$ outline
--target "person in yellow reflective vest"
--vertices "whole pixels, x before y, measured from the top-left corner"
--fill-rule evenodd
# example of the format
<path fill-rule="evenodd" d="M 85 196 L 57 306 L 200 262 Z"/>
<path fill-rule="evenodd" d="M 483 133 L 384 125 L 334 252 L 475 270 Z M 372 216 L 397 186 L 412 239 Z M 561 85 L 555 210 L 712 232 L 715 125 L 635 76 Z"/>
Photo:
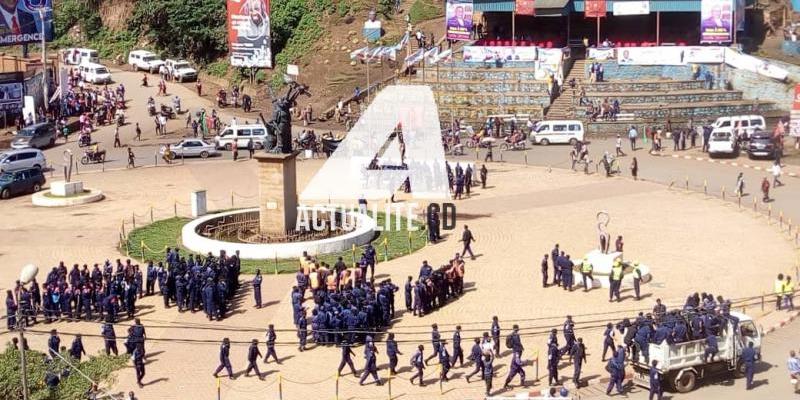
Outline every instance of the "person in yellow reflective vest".
<path fill-rule="evenodd" d="M 782 298 L 784 282 L 784 278 L 783 274 L 779 274 L 776 279 L 774 283 L 774 293 L 776 296 L 776 306 L 777 310 L 781 310 L 782 302 Z"/>
<path fill-rule="evenodd" d="M 787 275 L 784 282 L 783 287 L 783 298 L 784 306 L 790 311 L 794 310 L 793 300 L 794 284 L 791 279 L 791 276 Z"/>
<path fill-rule="evenodd" d="M 591 263 L 587 260 L 583 260 L 581 268 L 582 279 L 584 288 L 584 292 L 589 290 L 589 285 L 591 285 L 593 281 L 592 270 L 593 272 L 593 267 Z M 587 282 L 587 277 L 588 279 L 588 285 Z"/>
<path fill-rule="evenodd" d="M 642 277 L 640 267 L 638 261 L 633 263 L 634 267 L 633 274 L 633 283 L 636 301 L 640 300 L 640 284 Z"/>
<path fill-rule="evenodd" d="M 620 296 L 620 291 L 623 275 L 624 274 L 622 265 L 619 261 L 615 261 L 613 265 L 610 277 L 610 283 L 609 302 L 613 301 L 614 296 L 618 302 L 621 301 Z"/>

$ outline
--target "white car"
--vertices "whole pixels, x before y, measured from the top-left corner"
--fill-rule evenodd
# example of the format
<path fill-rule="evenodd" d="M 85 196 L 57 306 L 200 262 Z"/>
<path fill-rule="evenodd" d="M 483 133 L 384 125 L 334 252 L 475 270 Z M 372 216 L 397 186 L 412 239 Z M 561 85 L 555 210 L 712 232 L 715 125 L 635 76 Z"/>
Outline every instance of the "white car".
<path fill-rule="evenodd" d="M 738 154 L 739 150 L 738 141 L 736 135 L 732 132 L 722 130 L 724 131 L 715 131 L 711 134 L 708 145 L 708 153 L 711 158 L 722 155 L 734 156 Z"/>
<path fill-rule="evenodd" d="M 199 139 L 184 139 L 179 142 L 169 146 L 170 150 L 174 153 L 175 157 L 196 157 L 207 158 L 210 156 L 217 156 L 221 153 L 216 149 L 214 145 Z M 166 149 L 163 146 L 159 153 L 163 155 Z"/>
<path fill-rule="evenodd" d="M 134 50 L 129 53 L 128 60 L 128 64 L 130 64 L 134 70 L 145 70 L 155 74 L 164 63 L 157 55 L 149 51 L 143 50 Z"/>
<path fill-rule="evenodd" d="M 85 62 L 78 66 L 78 68 L 84 81 L 96 84 L 111 83 L 112 79 L 111 74 L 107 67 L 100 64 Z"/>
<path fill-rule="evenodd" d="M 535 144 L 546 145 L 560 143 L 574 145 L 578 142 L 584 140 L 584 127 L 582 121 L 572 120 L 565 120 L 561 121 L 540 121 L 534 128 L 530 135 L 530 141 Z"/>
<path fill-rule="evenodd" d="M 165 66 L 167 67 L 172 78 L 179 82 L 191 81 L 197 79 L 197 72 L 187 61 L 183 60 L 179 60 L 167 59 L 165 62 Z"/>
<path fill-rule="evenodd" d="M 40 150 L 32 148 L 26 148 L 28 149 L 12 150 L 0 153 L 0 172 L 6 172 L 29 168 L 33 168 L 42 169 L 46 167 L 47 163 L 44 153 Z"/>

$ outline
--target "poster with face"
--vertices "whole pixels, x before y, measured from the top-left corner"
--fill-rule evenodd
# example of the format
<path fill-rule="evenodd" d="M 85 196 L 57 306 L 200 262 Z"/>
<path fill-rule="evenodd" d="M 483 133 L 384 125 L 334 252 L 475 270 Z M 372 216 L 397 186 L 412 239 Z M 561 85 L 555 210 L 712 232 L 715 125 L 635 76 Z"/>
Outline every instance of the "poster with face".
<path fill-rule="evenodd" d="M 227 0 L 228 16 L 228 30 L 231 65 L 238 67 L 251 67 L 270 68 L 272 64 L 271 59 L 270 39 L 269 0 Z"/>
<path fill-rule="evenodd" d="M 472 29 L 473 21 L 472 23 L 473 4 L 472 0 L 447 0 L 446 9 L 446 25 L 447 39 L 454 40 L 469 40 Z"/>
<path fill-rule="evenodd" d="M 0 0 L 0 46 L 18 45 L 28 43 L 37 43 L 41 42 L 43 31 L 46 41 L 53 41 L 53 27 L 52 0 Z"/>
<path fill-rule="evenodd" d="M 727 43 L 732 41 L 732 18 L 733 0 L 702 0 L 701 5 L 701 20 L 700 39 L 701 43 Z"/>

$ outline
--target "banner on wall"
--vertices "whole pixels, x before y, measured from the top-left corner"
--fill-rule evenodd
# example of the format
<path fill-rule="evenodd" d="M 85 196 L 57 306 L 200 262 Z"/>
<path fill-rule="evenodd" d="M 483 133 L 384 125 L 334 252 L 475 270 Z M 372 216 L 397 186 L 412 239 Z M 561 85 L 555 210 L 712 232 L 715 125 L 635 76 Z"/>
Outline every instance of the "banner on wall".
<path fill-rule="evenodd" d="M 732 41 L 733 10 L 734 0 L 701 0 L 701 20 L 700 39 L 701 43 L 728 43 Z"/>
<path fill-rule="evenodd" d="M 708 46 L 691 46 L 684 48 L 684 61 L 688 63 L 713 63 L 718 64 L 724 62 L 724 52 L 725 48 L 717 46 L 712 47 Z"/>
<path fill-rule="evenodd" d="M 228 24 L 228 35 L 230 54 L 230 65 L 238 67 L 272 68 L 270 41 L 270 27 L 269 0 L 227 0 Z"/>
<path fill-rule="evenodd" d="M 740 53 L 730 48 L 725 48 L 724 56 L 725 58 L 725 63 L 735 68 L 747 70 L 765 76 L 782 81 L 786 80 L 788 76 L 788 71 L 766 60 Z"/>
<path fill-rule="evenodd" d="M 615 58 L 615 49 L 611 48 L 588 48 L 588 58 L 595 60 L 606 60 Z"/>
<path fill-rule="evenodd" d="M 52 41 L 54 32 L 53 25 L 53 7 L 52 0 L 8 0 L 2 2 L 2 17 L 0 17 L 0 46 L 6 46 L 30 43 L 41 43 L 43 31 L 45 36 L 45 41 Z M 39 14 L 39 10 L 43 8 L 44 23 Z"/>
<path fill-rule="evenodd" d="M 650 15 L 650 1 L 615 1 L 612 3 L 613 15 L 617 16 L 632 15 Z"/>
<path fill-rule="evenodd" d="M 452 40 L 469 40 L 472 29 L 472 23 L 473 4 L 472 0 L 447 0 L 446 7 L 446 38 Z"/>
<path fill-rule="evenodd" d="M 544 64 L 551 65 L 557 65 L 561 63 L 563 56 L 563 51 L 560 49 L 551 49 L 539 48 L 537 51 L 537 60 Z"/>
<path fill-rule="evenodd" d="M 517 15 L 524 15 L 535 16 L 535 0 L 515 0 L 515 11 Z"/>
<path fill-rule="evenodd" d="M 663 46 L 661 47 L 642 47 L 622 48 L 618 49 L 617 60 L 619 65 L 685 65 L 684 54 L 684 47 Z"/>
<path fill-rule="evenodd" d="M 587 0 L 584 2 L 585 14 L 585 18 L 592 18 L 605 17 L 607 10 L 606 0 Z"/>
<path fill-rule="evenodd" d="M 23 72 L 12 72 L 10 73 L 0 73 L 0 111 L 4 111 L 19 112 L 23 107 Z"/>
<path fill-rule="evenodd" d="M 499 59 L 506 62 L 513 61 L 535 61 L 537 58 L 537 48 L 534 46 L 522 46 L 518 47 L 504 46 L 465 46 L 463 49 L 463 61 L 468 62 L 493 62 Z"/>

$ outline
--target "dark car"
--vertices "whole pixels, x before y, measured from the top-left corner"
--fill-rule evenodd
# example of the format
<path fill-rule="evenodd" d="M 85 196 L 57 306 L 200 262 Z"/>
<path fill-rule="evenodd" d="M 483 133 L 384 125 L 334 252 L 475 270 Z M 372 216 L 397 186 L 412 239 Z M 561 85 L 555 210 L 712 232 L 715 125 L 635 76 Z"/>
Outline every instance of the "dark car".
<path fill-rule="evenodd" d="M 0 173 L 0 198 L 7 199 L 13 196 L 26 193 L 39 191 L 46 181 L 41 169 L 33 168 L 29 168 L 10 172 L 6 172 Z"/>
<path fill-rule="evenodd" d="M 757 131 L 750 135 L 747 148 L 748 157 L 752 159 L 756 157 L 774 158 L 776 149 L 774 141 L 770 133 L 762 131 Z"/>

